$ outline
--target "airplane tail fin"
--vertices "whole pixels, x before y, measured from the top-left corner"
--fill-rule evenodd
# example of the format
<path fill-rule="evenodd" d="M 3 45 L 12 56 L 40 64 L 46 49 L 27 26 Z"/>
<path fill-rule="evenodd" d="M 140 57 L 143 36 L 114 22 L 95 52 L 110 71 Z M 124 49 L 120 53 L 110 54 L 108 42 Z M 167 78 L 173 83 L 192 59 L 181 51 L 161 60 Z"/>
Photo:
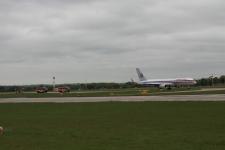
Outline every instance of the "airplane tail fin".
<path fill-rule="evenodd" d="M 137 73 L 140 81 L 143 81 L 147 79 L 145 77 L 139 68 L 136 68 Z"/>

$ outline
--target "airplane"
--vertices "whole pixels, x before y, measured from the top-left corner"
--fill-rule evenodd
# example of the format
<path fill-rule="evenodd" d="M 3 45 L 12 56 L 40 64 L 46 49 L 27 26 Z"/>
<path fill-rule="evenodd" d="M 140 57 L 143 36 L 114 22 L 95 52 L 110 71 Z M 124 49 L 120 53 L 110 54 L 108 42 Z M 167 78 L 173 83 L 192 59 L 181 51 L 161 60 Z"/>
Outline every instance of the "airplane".
<path fill-rule="evenodd" d="M 137 73 L 140 81 L 140 84 L 148 86 L 156 86 L 160 88 L 167 88 L 165 87 L 171 88 L 171 86 L 188 86 L 195 85 L 197 82 L 192 78 L 183 78 L 167 79 L 150 79 L 152 80 L 146 79 L 146 78 L 139 68 L 136 68 Z"/>

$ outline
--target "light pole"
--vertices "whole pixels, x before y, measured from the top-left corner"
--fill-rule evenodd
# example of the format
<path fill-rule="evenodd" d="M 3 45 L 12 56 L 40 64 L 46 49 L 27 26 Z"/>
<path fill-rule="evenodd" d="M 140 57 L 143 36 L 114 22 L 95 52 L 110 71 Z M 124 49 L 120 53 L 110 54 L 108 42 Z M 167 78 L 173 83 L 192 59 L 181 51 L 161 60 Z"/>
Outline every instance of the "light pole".
<path fill-rule="evenodd" d="M 53 91 L 55 91 L 55 75 L 53 78 Z"/>
<path fill-rule="evenodd" d="M 211 85 L 213 88 L 214 84 L 214 80 L 213 82 L 214 75 L 213 74 L 210 76 L 211 80 Z"/>

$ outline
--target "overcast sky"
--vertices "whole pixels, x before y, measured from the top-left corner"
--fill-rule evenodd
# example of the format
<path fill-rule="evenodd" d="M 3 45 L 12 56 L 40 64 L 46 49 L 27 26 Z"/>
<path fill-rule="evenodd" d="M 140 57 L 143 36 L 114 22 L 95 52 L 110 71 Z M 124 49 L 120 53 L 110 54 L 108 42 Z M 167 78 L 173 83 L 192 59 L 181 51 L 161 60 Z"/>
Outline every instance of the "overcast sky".
<path fill-rule="evenodd" d="M 140 67 L 146 76 L 150 78 L 193 77 L 193 78 L 206 77 L 213 73 L 217 75 L 225 74 L 225 0 L 18 0 L 0 0 L 0 85 L 52 83 L 52 77 L 55 76 L 57 83 L 96 82 L 125 82 L 133 78 L 137 81 L 137 76 L 135 70 L 136 67 Z"/>

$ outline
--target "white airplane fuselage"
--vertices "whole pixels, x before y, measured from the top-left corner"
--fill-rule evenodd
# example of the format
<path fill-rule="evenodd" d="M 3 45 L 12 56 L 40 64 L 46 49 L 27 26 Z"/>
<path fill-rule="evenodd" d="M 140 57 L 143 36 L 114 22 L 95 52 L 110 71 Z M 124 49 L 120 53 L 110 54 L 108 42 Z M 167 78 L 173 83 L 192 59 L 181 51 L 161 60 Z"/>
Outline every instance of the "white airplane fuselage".
<path fill-rule="evenodd" d="M 140 81 L 141 84 L 146 84 L 159 85 L 163 84 L 168 85 L 192 85 L 196 84 L 196 81 L 194 79 L 190 78 L 177 78 L 175 79 L 155 79 Z"/>
<path fill-rule="evenodd" d="M 146 79 L 142 72 L 141 72 L 139 68 L 137 68 L 137 73 L 140 81 L 139 83 L 143 85 L 152 85 L 161 87 L 172 86 L 188 86 L 195 85 L 196 83 L 196 81 L 192 78 L 183 78 L 167 79 Z"/>

